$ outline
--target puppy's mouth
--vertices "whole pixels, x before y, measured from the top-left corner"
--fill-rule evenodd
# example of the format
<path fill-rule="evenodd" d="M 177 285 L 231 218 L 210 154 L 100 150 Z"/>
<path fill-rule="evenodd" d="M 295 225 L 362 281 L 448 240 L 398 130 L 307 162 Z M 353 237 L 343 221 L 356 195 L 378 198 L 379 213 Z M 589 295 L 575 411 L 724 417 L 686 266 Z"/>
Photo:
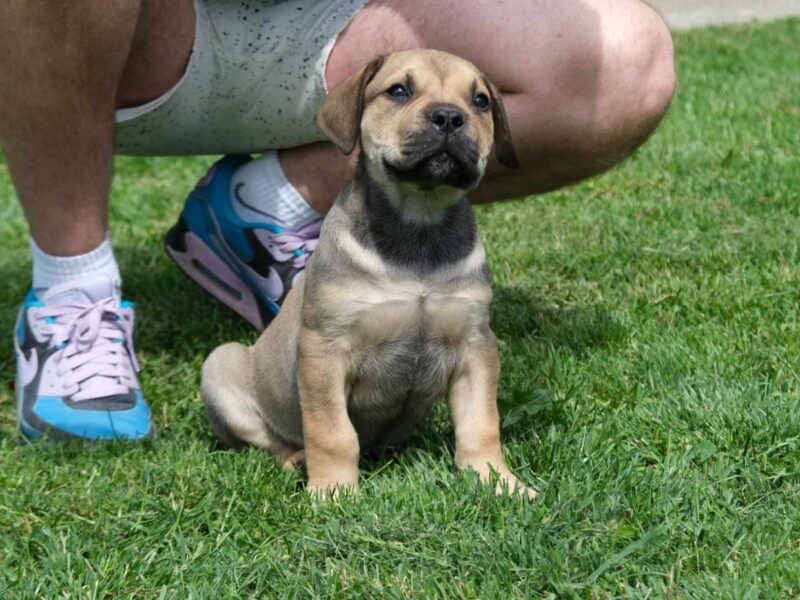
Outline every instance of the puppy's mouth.
<path fill-rule="evenodd" d="M 476 186 L 482 175 L 479 165 L 479 155 L 476 144 L 470 138 L 449 138 L 444 140 L 437 140 L 431 144 L 430 140 L 410 139 L 403 145 L 400 159 L 389 160 L 384 157 L 383 162 L 386 173 L 394 180 L 416 185 L 423 189 L 430 189 L 444 185 L 467 190 Z"/>

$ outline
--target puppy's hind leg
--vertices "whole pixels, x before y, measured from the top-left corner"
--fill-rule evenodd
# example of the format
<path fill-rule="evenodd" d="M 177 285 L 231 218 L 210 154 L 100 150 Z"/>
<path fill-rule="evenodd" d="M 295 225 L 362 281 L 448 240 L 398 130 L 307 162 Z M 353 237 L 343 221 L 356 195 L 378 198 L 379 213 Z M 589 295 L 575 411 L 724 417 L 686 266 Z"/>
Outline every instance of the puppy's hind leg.
<path fill-rule="evenodd" d="M 205 404 L 207 417 L 212 430 L 217 438 L 226 446 L 236 449 L 249 445 L 259 447 L 271 452 L 281 466 L 290 468 L 303 460 L 302 450 L 291 445 L 273 432 L 259 411 L 258 401 L 254 394 L 252 378 L 253 368 L 250 348 L 238 343 L 229 343 L 215 349 L 205 361 L 202 370 L 201 395 Z"/>
<path fill-rule="evenodd" d="M 207 417 L 212 430 L 216 436 L 223 444 L 232 448 L 239 448 L 248 445 L 270 448 L 270 439 L 263 420 L 259 414 L 255 400 L 252 396 L 252 367 L 249 349 L 240 343 L 229 343 L 215 349 L 203 363 L 201 383 L 201 395 L 205 404 Z"/>

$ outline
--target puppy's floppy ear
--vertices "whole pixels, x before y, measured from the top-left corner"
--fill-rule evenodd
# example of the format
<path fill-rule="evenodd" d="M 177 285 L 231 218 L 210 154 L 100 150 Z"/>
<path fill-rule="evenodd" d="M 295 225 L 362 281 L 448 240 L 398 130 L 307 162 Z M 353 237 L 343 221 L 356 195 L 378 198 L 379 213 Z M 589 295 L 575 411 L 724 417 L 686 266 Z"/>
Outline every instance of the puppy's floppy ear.
<path fill-rule="evenodd" d="M 320 130 L 337 146 L 346 154 L 350 154 L 354 149 L 360 133 L 360 123 L 364 107 L 364 91 L 366 87 L 384 63 L 385 57 L 381 55 L 374 59 L 358 72 L 332 90 L 322 105 L 316 116 L 316 123 Z"/>
<path fill-rule="evenodd" d="M 505 110 L 500 92 L 485 76 L 483 80 L 489 91 L 491 97 L 492 113 L 494 129 L 494 146 L 496 155 L 500 163 L 511 168 L 517 168 L 521 165 L 512 140 Z"/>

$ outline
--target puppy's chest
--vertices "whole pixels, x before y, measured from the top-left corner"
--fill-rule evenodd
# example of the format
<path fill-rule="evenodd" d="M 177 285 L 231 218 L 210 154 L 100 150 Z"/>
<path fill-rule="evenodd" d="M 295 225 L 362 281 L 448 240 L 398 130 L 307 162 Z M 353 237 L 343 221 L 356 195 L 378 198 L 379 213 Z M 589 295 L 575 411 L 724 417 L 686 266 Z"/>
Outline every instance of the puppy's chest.
<path fill-rule="evenodd" d="M 488 308 L 491 292 L 487 285 L 465 279 L 455 279 L 447 282 L 431 281 L 415 278 L 393 278 L 385 277 L 356 282 L 341 287 L 335 292 L 336 300 L 332 305 L 331 323 L 353 354 L 364 352 L 377 353 L 399 345 L 420 350 L 437 347 L 458 348 L 467 344 L 488 324 Z"/>
<path fill-rule="evenodd" d="M 397 441 L 409 433 L 415 424 L 426 415 L 433 403 L 445 394 L 447 383 L 462 359 L 471 341 L 484 334 L 488 323 L 488 306 L 492 293 L 486 283 L 465 279 L 445 282 L 427 281 L 415 278 L 373 278 L 329 289 L 326 295 L 329 309 L 326 319 L 331 335 L 335 335 L 344 346 L 348 358 L 349 406 L 351 417 L 365 444 Z"/>

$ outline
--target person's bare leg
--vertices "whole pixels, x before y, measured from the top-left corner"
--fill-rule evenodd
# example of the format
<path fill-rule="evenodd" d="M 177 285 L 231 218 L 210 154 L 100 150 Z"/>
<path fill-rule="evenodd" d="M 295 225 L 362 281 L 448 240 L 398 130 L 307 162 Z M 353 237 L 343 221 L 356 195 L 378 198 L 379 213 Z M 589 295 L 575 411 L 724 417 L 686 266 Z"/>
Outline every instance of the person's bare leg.
<path fill-rule="evenodd" d="M 288 149 L 279 151 L 279 161 L 286 177 L 314 210 L 322 214 L 326 214 L 339 192 L 352 177 L 355 170 L 357 151 L 347 156 L 330 143 L 322 142 Z"/>
<path fill-rule="evenodd" d="M 512 0 L 502 3 L 488 3 L 477 0 L 372 0 L 342 32 L 330 55 L 325 78 L 329 88 L 345 80 L 374 55 L 404 49 L 431 47 L 453 52 L 477 64 L 502 89 L 512 131 L 523 166 L 515 172 L 493 164 L 475 196 L 477 201 L 494 201 L 547 191 L 607 170 L 631 154 L 655 128 L 670 104 L 675 84 L 671 38 L 665 23 L 654 10 L 638 0 Z M 302 192 L 313 207 L 324 213 L 350 175 L 353 161 L 329 144 L 282 151 L 280 159 L 289 180 Z"/>
<path fill-rule="evenodd" d="M 102 243 L 107 229 L 108 196 L 112 171 L 114 112 L 117 102 L 129 105 L 149 100 L 166 91 L 180 78 L 190 52 L 194 34 L 194 15 L 191 0 L 99 0 L 75 2 L 70 0 L 10 0 L 0 4 L 0 126 L 0 142 L 33 237 L 39 247 L 49 255 L 68 256 L 86 253 Z M 119 88 L 124 72 L 126 85 Z"/>

